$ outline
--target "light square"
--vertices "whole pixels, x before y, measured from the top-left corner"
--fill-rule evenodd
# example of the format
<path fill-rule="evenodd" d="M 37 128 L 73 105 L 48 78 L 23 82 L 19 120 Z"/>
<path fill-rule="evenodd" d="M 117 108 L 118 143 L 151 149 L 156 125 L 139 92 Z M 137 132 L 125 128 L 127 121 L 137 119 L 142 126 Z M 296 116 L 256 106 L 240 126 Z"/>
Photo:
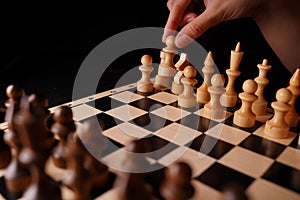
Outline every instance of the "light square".
<path fill-rule="evenodd" d="M 201 109 L 193 113 L 195 114 L 206 118 L 210 119 L 210 117 L 205 115 L 204 112 L 204 108 L 201 108 Z M 232 115 L 232 113 L 230 113 L 226 111 L 225 110 L 225 114 L 224 118 L 218 119 L 213 119 L 214 121 L 221 122 L 223 121 Z"/>
<path fill-rule="evenodd" d="M 287 189 L 275 184 L 263 179 L 257 179 L 247 188 L 246 193 L 249 197 L 249 199 L 262 200 L 272 199 L 273 200 L 281 200 L 285 199 L 292 200 L 298 200 L 300 199 L 300 195 L 293 191 Z"/>
<path fill-rule="evenodd" d="M 221 200 L 222 198 L 222 193 L 219 191 L 197 180 L 192 180 L 192 185 L 194 186 L 195 190 L 194 196 L 190 199 L 188 200 Z"/>
<path fill-rule="evenodd" d="M 215 161 L 215 159 L 210 157 L 206 155 L 188 148 L 189 147 L 180 146 L 174 150 L 158 160 L 158 163 L 160 163 L 164 165 L 164 166 L 168 166 L 175 162 L 179 161 L 183 161 L 187 163 L 191 166 L 193 174 L 193 177 L 199 176 L 202 173 L 212 165 Z"/>
<path fill-rule="evenodd" d="M 277 159 L 277 161 L 292 167 L 297 169 L 300 170 L 300 150 L 295 148 L 287 147 L 279 156 Z"/>
<path fill-rule="evenodd" d="M 97 114 L 101 113 L 101 111 L 88 105 L 84 104 L 74 107 L 72 107 L 73 114 L 73 118 L 75 121 L 79 121 L 90 117 L 93 116 L 97 115 Z"/>
<path fill-rule="evenodd" d="M 158 93 L 157 93 L 148 97 L 149 98 L 163 103 L 168 104 L 172 103 L 176 101 L 177 101 L 177 97 L 173 94 L 172 94 L 165 92 L 160 92 Z"/>
<path fill-rule="evenodd" d="M 191 113 L 186 111 L 182 109 L 180 109 L 172 106 L 166 105 L 168 106 L 161 107 L 151 112 L 152 113 L 156 115 L 167 119 L 172 121 L 176 121 L 180 119 L 185 117 Z"/>
<path fill-rule="evenodd" d="M 226 142 L 230 143 L 234 145 L 237 145 L 247 137 L 251 134 L 247 132 L 240 129 L 232 128 L 232 127 L 225 124 L 217 124 L 217 125 L 205 132 L 205 134 L 222 140 Z"/>
<path fill-rule="evenodd" d="M 122 92 L 114 95 L 109 96 L 114 99 L 115 99 L 124 103 L 128 103 L 144 98 L 142 95 L 139 95 L 129 91 L 124 91 L 126 92 Z"/>
<path fill-rule="evenodd" d="M 297 135 L 296 133 L 290 132 L 289 133 L 287 138 L 278 139 L 272 138 L 268 136 L 264 135 L 264 133 L 265 123 L 264 125 L 258 128 L 253 134 L 267 139 L 284 145 L 289 145 Z"/>
<path fill-rule="evenodd" d="M 158 135 L 160 137 L 179 145 L 182 146 L 193 140 L 193 139 L 202 134 L 202 133 L 198 131 L 187 127 L 183 125 L 181 125 L 177 123 L 173 123 L 161 129 L 154 134 Z"/>
<path fill-rule="evenodd" d="M 144 129 L 134 125 L 126 122 L 119 125 L 104 131 L 103 134 L 104 135 L 124 145 L 125 146 L 133 140 L 142 138 L 149 134 L 149 132 Z"/>
<path fill-rule="evenodd" d="M 237 146 L 230 151 L 221 158 L 218 162 L 224 165 L 250 176 L 255 178 L 259 177 L 270 167 L 273 162 L 273 160 L 248 150 Z"/>
<path fill-rule="evenodd" d="M 118 107 L 114 109 L 110 110 L 106 112 L 105 113 L 117 118 L 124 121 L 129 121 L 135 118 L 147 113 L 146 111 L 139 109 L 129 105 L 125 104 L 125 105 Z"/>

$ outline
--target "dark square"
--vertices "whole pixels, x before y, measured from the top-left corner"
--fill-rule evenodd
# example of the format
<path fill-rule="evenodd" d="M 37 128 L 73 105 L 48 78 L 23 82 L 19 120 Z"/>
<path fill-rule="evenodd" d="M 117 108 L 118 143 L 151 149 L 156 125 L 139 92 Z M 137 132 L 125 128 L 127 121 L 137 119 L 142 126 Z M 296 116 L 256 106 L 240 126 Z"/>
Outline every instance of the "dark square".
<path fill-rule="evenodd" d="M 300 149 L 300 145 L 298 143 L 299 137 L 300 135 L 298 134 L 290 144 L 289 146 L 295 148 Z"/>
<path fill-rule="evenodd" d="M 292 190 L 296 192 L 300 193 L 300 171 L 298 170 L 285 165 L 277 162 L 274 162 L 272 165 L 266 172 L 262 177 L 267 180 Z"/>
<path fill-rule="evenodd" d="M 291 132 L 298 133 L 300 132 L 300 121 L 298 121 L 298 123 L 296 127 L 291 127 L 290 130 Z"/>
<path fill-rule="evenodd" d="M 149 150 L 147 156 L 148 156 L 157 160 L 159 159 L 165 155 L 171 152 L 179 146 L 166 140 L 155 135 L 150 134 L 144 138 L 140 139 L 141 140 L 146 140 L 147 144 L 149 144 Z"/>
<path fill-rule="evenodd" d="M 113 99 L 108 96 L 88 102 L 86 104 L 96 108 L 97 109 L 98 109 L 104 112 L 118 107 L 123 105 L 126 103 L 123 103 L 114 99 Z"/>
<path fill-rule="evenodd" d="M 233 145 L 223 141 L 219 140 L 218 139 L 205 134 L 202 134 L 196 138 L 190 143 L 186 144 L 186 146 L 188 146 L 196 151 L 200 152 L 206 155 L 208 155 L 214 158 L 218 159 L 220 158 L 234 147 Z"/>
<path fill-rule="evenodd" d="M 5 120 L 5 109 L 0 108 L 0 123 L 3 123 Z"/>
<path fill-rule="evenodd" d="M 222 188 L 228 184 L 235 183 L 237 183 L 246 189 L 254 180 L 255 179 L 244 174 L 227 167 L 223 165 L 218 163 L 215 163 L 205 171 L 199 176 L 196 179 L 218 190 L 222 190 Z"/>
<path fill-rule="evenodd" d="M 152 99 L 146 98 L 142 98 L 144 99 L 137 100 L 133 102 L 132 102 L 128 104 L 132 106 L 143 110 L 149 112 L 161 107 L 165 106 L 166 105 L 162 103 L 154 100 Z"/>
<path fill-rule="evenodd" d="M 152 132 L 154 132 L 172 123 L 171 121 L 153 114 L 149 113 L 148 113 L 129 121 L 129 122 L 133 124 L 141 127 Z"/>
<path fill-rule="evenodd" d="M 198 115 L 192 114 L 189 115 L 177 121 L 176 122 L 180 124 L 184 125 L 195 130 L 197 130 L 203 132 L 204 132 L 218 124 L 218 122 L 206 118 Z"/>
<path fill-rule="evenodd" d="M 113 127 L 119 124 L 123 123 L 124 122 L 120 120 L 105 113 L 99 113 L 101 114 L 97 114 L 96 116 L 100 126 L 101 127 L 103 131 Z M 84 123 L 86 121 L 90 120 L 91 116 L 90 118 L 85 119 L 79 122 Z"/>
<path fill-rule="evenodd" d="M 101 156 L 102 158 L 108 155 L 113 152 L 114 152 L 123 147 L 125 146 L 121 144 L 108 137 L 107 137 L 108 139 L 111 143 L 108 144 L 108 147 L 103 150 L 103 152 L 101 152 Z"/>
<path fill-rule="evenodd" d="M 253 127 L 248 128 L 240 127 L 234 124 L 233 121 L 234 114 L 232 115 L 228 118 L 226 119 L 224 123 L 227 125 L 243 130 L 247 132 L 252 133 L 258 129 L 263 123 L 258 121 L 255 121 L 255 123 Z"/>
<path fill-rule="evenodd" d="M 285 149 L 285 146 L 281 144 L 277 143 L 255 135 L 251 135 L 248 137 L 238 145 L 242 147 L 248 149 L 252 151 L 274 159 L 278 157 L 281 152 Z"/>

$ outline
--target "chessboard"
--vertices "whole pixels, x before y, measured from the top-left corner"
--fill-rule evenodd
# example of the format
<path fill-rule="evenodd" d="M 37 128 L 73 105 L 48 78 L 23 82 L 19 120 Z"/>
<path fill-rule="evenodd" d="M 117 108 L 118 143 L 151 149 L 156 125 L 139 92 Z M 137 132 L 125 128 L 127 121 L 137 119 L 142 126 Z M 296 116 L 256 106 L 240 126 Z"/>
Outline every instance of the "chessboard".
<path fill-rule="evenodd" d="M 91 118 L 96 117 L 102 129 L 102 134 L 112 142 L 116 148 L 104 152 L 102 162 L 108 165 L 111 175 L 111 181 L 105 190 L 94 194 L 93 199 L 118 199 L 118 194 L 112 183 L 119 175 L 118 167 L 122 168 L 122 162 L 124 158 L 124 150 L 129 143 L 134 140 L 147 139 L 151 144 L 156 152 L 146 157 L 153 169 L 157 169 L 152 176 L 148 179 L 155 191 L 159 191 L 159 186 L 163 180 L 165 168 L 175 162 L 183 161 L 189 164 L 192 170 L 192 184 L 195 189 L 195 193 L 191 199 L 223 199 L 224 187 L 232 183 L 238 183 L 244 190 L 249 199 L 300 199 L 300 150 L 298 141 L 300 125 L 290 130 L 287 139 L 273 139 L 265 136 L 263 132 L 266 120 L 272 118 L 272 110 L 268 109 L 268 114 L 256 119 L 254 127 L 244 129 L 233 125 L 233 113 L 239 106 L 238 102 L 236 108 L 226 110 L 226 118 L 219 120 L 214 120 L 207 118 L 203 115 L 203 105 L 199 105 L 191 109 L 185 109 L 178 106 L 178 97 L 169 90 L 155 90 L 149 93 L 138 93 L 135 83 L 86 97 L 78 100 L 54 107 L 49 109 L 53 113 L 62 106 L 69 106 L 72 110 L 74 120 L 77 128 L 81 126 Z M 47 163 L 46 170 L 53 179 L 60 183 L 65 170 L 57 168 L 50 159 Z M 7 194 L 3 177 L 5 170 L 0 171 L 1 179 L 1 199 L 5 199 Z M 62 193 L 63 199 L 72 199 L 72 191 L 62 185 Z M 7 127 L 7 123 L 5 122 L 0 125 L 4 131 Z"/>

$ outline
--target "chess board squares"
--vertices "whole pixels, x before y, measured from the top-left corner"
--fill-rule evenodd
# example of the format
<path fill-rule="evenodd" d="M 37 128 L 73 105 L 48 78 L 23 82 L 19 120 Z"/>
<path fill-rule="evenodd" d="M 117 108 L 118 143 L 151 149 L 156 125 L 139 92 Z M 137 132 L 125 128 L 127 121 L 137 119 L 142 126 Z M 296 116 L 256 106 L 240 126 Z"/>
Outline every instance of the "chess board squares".
<path fill-rule="evenodd" d="M 233 124 L 233 119 L 234 115 L 231 115 L 231 116 L 227 118 L 224 122 L 224 124 L 231 126 L 235 128 L 236 128 L 246 131 L 250 133 L 252 133 L 258 129 L 260 127 L 261 127 L 263 123 L 256 120 L 254 126 L 249 128 L 245 128 L 237 126 L 238 125 Z"/>
<path fill-rule="evenodd" d="M 264 132 L 265 124 L 264 125 L 260 127 L 254 132 L 253 133 L 253 134 L 267 139 L 278 143 L 281 144 L 285 145 L 289 145 L 297 135 L 296 133 L 290 132 L 289 133 L 287 138 L 283 138 L 279 139 L 269 137 L 265 135 L 264 136 Z"/>
<path fill-rule="evenodd" d="M 105 96 L 107 97 L 100 98 L 93 101 L 87 102 L 86 104 L 90 106 L 100 110 L 104 112 L 118 107 L 125 104 L 125 103 L 122 102 L 114 99 L 109 96 Z"/>
<path fill-rule="evenodd" d="M 228 167 L 243 173 L 247 175 L 252 177 L 257 178 L 264 174 L 264 173 L 272 164 L 274 160 L 270 158 L 261 155 L 248 150 L 237 146 L 230 151 L 221 158 L 218 162 Z"/>
<path fill-rule="evenodd" d="M 133 124 L 141 127 L 149 131 L 154 132 L 155 132 L 160 129 L 166 126 L 167 126 L 172 123 L 170 120 L 163 118 L 159 116 L 155 115 L 151 113 L 147 113 L 134 119 L 129 121 L 129 122 Z"/>
<path fill-rule="evenodd" d="M 262 177 L 263 178 L 271 182 L 275 183 L 279 185 L 287 188 L 296 192 L 300 194 L 300 171 L 296 169 L 283 164 L 278 162 L 274 162 L 272 165 L 266 172 Z"/>
<path fill-rule="evenodd" d="M 85 104 L 82 104 L 75 107 L 72 107 L 73 115 L 73 119 L 76 121 L 80 121 L 84 119 L 88 118 L 92 116 L 94 116 L 100 113 L 101 111 L 90 106 Z"/>
<path fill-rule="evenodd" d="M 233 128 L 225 124 L 217 124 L 217 125 L 206 131 L 205 134 L 216 138 L 234 145 L 237 145 L 251 134 L 247 132 L 239 129 Z"/>
<path fill-rule="evenodd" d="M 216 162 L 200 175 L 200 176 L 196 177 L 196 179 L 220 191 L 223 187 L 232 182 L 237 183 L 246 189 L 253 181 L 255 179 L 235 170 Z"/>
<path fill-rule="evenodd" d="M 285 148 L 285 146 L 283 145 L 269 140 L 255 135 L 250 135 L 250 136 L 240 143 L 239 146 L 250 150 L 257 153 L 271 158 L 276 159 Z"/>
<path fill-rule="evenodd" d="M 207 118 L 209 118 L 209 116 L 206 116 L 204 113 L 204 108 L 199 109 L 198 111 L 194 112 L 194 114 Z M 225 112 L 225 114 L 224 118 L 220 119 L 213 119 L 218 122 L 222 122 L 228 118 L 233 114 L 229 112 Z"/>
<path fill-rule="evenodd" d="M 155 94 L 154 94 L 150 96 L 148 96 L 148 98 L 158 101 L 165 104 L 170 104 L 176 101 L 177 101 L 177 97 L 173 94 L 166 92 L 160 92 Z"/>
<path fill-rule="evenodd" d="M 208 155 L 214 158 L 219 159 L 234 147 L 235 146 L 231 144 L 205 134 L 202 134 L 194 139 L 191 143 L 186 144 L 186 146 L 188 146 L 196 151 L 200 152 L 206 155 Z"/>
<path fill-rule="evenodd" d="M 218 124 L 218 122 L 214 121 L 204 117 L 198 115 L 192 114 L 191 114 L 177 121 L 176 122 L 180 124 L 188 127 L 199 131 L 204 132 Z"/>
<path fill-rule="evenodd" d="M 194 129 L 189 128 L 183 125 L 177 123 L 173 123 L 159 130 L 154 134 L 162 138 L 172 142 L 181 146 L 187 144 L 193 140 L 193 139 L 202 134 L 202 132 L 200 132 Z"/>
<path fill-rule="evenodd" d="M 126 105 L 121 106 L 105 112 L 106 113 L 121 120 L 125 121 L 129 121 L 142 115 L 146 114 L 147 112 L 143 110 L 139 109 L 129 105 L 125 104 Z"/>
<path fill-rule="evenodd" d="M 141 109 L 145 111 L 150 112 L 154 110 L 162 107 L 166 105 L 166 104 L 160 102 L 152 99 L 146 98 L 142 98 L 144 99 L 140 99 L 130 103 L 128 104 L 130 105 L 137 108 Z"/>
<path fill-rule="evenodd" d="M 196 180 L 192 180 L 192 185 L 193 185 L 195 189 L 195 193 L 191 200 L 200 200 L 198 199 L 205 200 L 222 199 L 222 193 L 219 191 L 211 187 Z"/>
<path fill-rule="evenodd" d="M 123 121 L 119 119 L 102 112 L 95 116 L 91 116 L 94 117 L 96 117 L 102 130 L 103 131 L 113 127 L 119 124 L 123 123 Z M 84 123 L 85 121 L 90 120 L 91 117 L 80 121 L 80 123 Z"/>
<path fill-rule="evenodd" d="M 144 98 L 142 95 L 136 94 L 132 92 L 128 91 L 123 91 L 125 92 L 118 93 L 110 96 L 111 98 L 127 104 L 131 102 L 136 101 L 136 100 Z"/>
<path fill-rule="evenodd" d="M 158 158 L 158 163 L 161 163 L 162 165 L 167 166 L 173 163 L 173 162 L 182 161 L 189 163 L 192 169 L 192 176 L 195 177 L 199 175 L 209 168 L 209 167 L 217 160 L 200 152 L 195 151 L 187 147 L 181 146 L 168 153 L 159 159 Z"/>
<path fill-rule="evenodd" d="M 166 105 L 166 106 L 156 109 L 153 111 L 150 112 L 158 116 L 160 116 L 167 119 L 171 121 L 176 121 L 190 114 L 190 113 L 182 109 L 176 108 L 172 106 Z"/>
<path fill-rule="evenodd" d="M 300 149 L 300 145 L 298 143 L 300 135 L 299 133 L 293 140 L 290 144 L 289 146 L 295 148 Z"/>
<path fill-rule="evenodd" d="M 294 168 L 300 171 L 300 150 L 295 148 L 287 147 L 279 156 L 276 160 L 277 161 L 284 164 Z"/>
<path fill-rule="evenodd" d="M 117 126 L 115 126 L 103 132 L 103 136 L 104 135 L 121 144 L 125 146 L 132 141 L 138 139 L 142 138 L 148 135 L 149 135 L 149 131 L 147 131 L 144 129 L 127 122 L 123 122 L 125 123 L 120 124 Z"/>
<path fill-rule="evenodd" d="M 300 194 L 297 193 L 293 191 L 287 189 L 264 179 L 257 179 L 247 188 L 246 193 L 250 199 L 261 200 L 271 199 L 274 200 L 281 200 L 285 199 L 292 200 L 299 200 L 300 198 Z"/>

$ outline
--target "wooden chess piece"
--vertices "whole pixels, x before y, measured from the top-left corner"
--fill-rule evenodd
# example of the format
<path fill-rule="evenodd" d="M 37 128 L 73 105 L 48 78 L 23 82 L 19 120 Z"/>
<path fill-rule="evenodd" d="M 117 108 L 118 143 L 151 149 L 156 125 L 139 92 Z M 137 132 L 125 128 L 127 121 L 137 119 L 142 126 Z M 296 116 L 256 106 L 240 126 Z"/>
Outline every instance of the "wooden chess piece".
<path fill-rule="evenodd" d="M 4 133 L 3 130 L 0 130 L 0 169 L 4 169 L 8 166 L 11 161 L 12 157 L 10 148 L 5 142 L 3 137 Z"/>
<path fill-rule="evenodd" d="M 250 128 L 254 126 L 256 118 L 255 114 L 252 111 L 252 106 L 253 102 L 257 100 L 257 96 L 254 94 L 257 89 L 257 85 L 255 81 L 250 79 L 249 79 L 244 82 L 242 87 L 244 92 L 239 94 L 239 98 L 241 99 L 242 103 L 241 108 L 238 110 L 234 112 L 234 114 L 233 123 L 238 126 L 244 128 Z"/>
<path fill-rule="evenodd" d="M 184 90 L 183 91 L 178 97 L 178 104 L 180 107 L 187 108 L 191 108 L 196 106 L 197 104 L 196 97 L 194 91 L 194 86 L 197 82 L 197 80 L 195 78 L 197 72 L 195 68 L 191 66 L 187 66 L 184 70 L 184 77 L 181 81 L 184 86 Z"/>
<path fill-rule="evenodd" d="M 183 72 L 185 68 L 186 67 L 187 67 L 189 63 L 187 59 L 187 54 L 183 53 L 181 53 L 180 58 L 176 64 L 175 65 L 177 72 L 175 76 L 174 77 L 172 84 L 171 90 L 173 93 L 178 95 L 182 93 L 184 88 L 182 83 L 181 80 L 184 76 L 183 77 Z"/>
<path fill-rule="evenodd" d="M 267 72 L 271 69 L 271 65 L 268 65 L 268 60 L 266 59 L 264 59 L 262 63 L 263 64 L 258 64 L 257 66 L 259 69 L 259 76 L 254 79 L 258 86 L 256 91 L 255 94 L 258 98 L 252 105 L 252 109 L 253 113 L 257 116 L 261 116 L 265 114 L 267 106 L 267 102 L 264 97 L 264 90 L 265 86 L 269 83 L 269 81 L 266 76 L 267 76 Z"/>
<path fill-rule="evenodd" d="M 220 100 L 222 105 L 225 107 L 233 107 L 236 105 L 237 99 L 237 94 L 235 90 L 234 84 L 236 79 L 241 73 L 238 69 L 239 66 L 244 53 L 240 51 L 240 42 L 238 42 L 235 49 L 231 51 L 230 66 L 230 68 L 226 70 L 226 74 L 228 75 L 228 82 L 226 88 L 226 92 L 222 95 Z"/>
<path fill-rule="evenodd" d="M 267 121 L 265 125 L 264 132 L 264 134 L 270 137 L 275 138 L 285 138 L 288 136 L 289 130 L 289 126 L 286 121 L 285 118 L 286 113 L 292 109 L 292 106 L 288 103 L 292 98 L 292 94 L 289 89 L 283 88 L 282 88 L 277 91 L 276 95 L 276 99 L 277 101 L 271 103 L 271 106 L 274 110 L 274 114 L 273 118 Z"/>
<path fill-rule="evenodd" d="M 221 119 L 225 118 L 226 114 L 226 112 L 224 108 L 220 103 L 220 96 L 225 92 L 224 85 L 224 79 L 223 75 L 219 74 L 214 74 L 211 79 L 211 83 L 212 85 L 208 87 L 208 91 L 210 95 L 210 101 L 204 105 L 203 114 L 208 117 L 212 119 Z"/>
<path fill-rule="evenodd" d="M 89 152 L 87 150 L 84 166 L 89 173 L 90 178 L 91 176 L 92 188 L 100 190 L 109 182 L 109 174 L 108 167 L 101 162 L 102 154 L 104 150 L 108 147 L 108 141 L 104 135 L 103 135 L 99 124 L 97 122 L 89 120 L 84 122 L 77 132 L 83 143 Z"/>
<path fill-rule="evenodd" d="M 14 121 L 17 130 L 20 135 L 20 141 L 23 147 L 19 155 L 19 159 L 22 164 L 30 169 L 31 178 L 31 182 L 29 186 L 26 190 L 23 195 L 24 199 L 33 199 L 31 200 L 48 199 L 61 200 L 61 193 L 60 186 L 52 179 L 45 173 L 45 165 L 48 158 L 50 154 L 51 144 L 47 146 L 48 130 L 43 119 L 33 111 L 29 101 L 27 97 L 23 97 L 22 99 L 20 112 L 15 116 Z"/>
<path fill-rule="evenodd" d="M 13 119 L 20 109 L 20 99 L 25 95 L 24 89 L 16 85 L 9 85 L 7 88 L 6 93 L 9 99 L 4 103 L 7 108 L 6 114 L 5 116 L 5 120 L 8 124 L 8 129 L 4 135 L 4 139 L 5 143 L 9 145 L 12 155 L 12 159 L 5 171 L 4 176 L 5 181 L 8 192 L 9 199 L 16 199 L 20 197 L 25 190 L 30 184 L 31 178 L 29 170 L 20 163 L 19 159 L 19 155 L 22 149 L 22 146 L 20 140 L 20 136 L 16 129 L 15 124 Z"/>
<path fill-rule="evenodd" d="M 204 78 L 202 85 L 197 89 L 197 102 L 204 104 L 208 103 L 210 100 L 210 95 L 208 91 L 208 87 L 211 86 L 211 77 L 214 72 L 214 63 L 213 59 L 212 54 L 213 53 L 209 52 L 204 62 L 204 66 L 202 69 L 203 74 Z"/>
<path fill-rule="evenodd" d="M 57 145 L 53 150 L 51 157 L 55 165 L 60 168 L 66 168 L 66 164 L 64 156 L 64 153 L 66 146 L 67 139 L 69 134 L 73 134 L 73 133 L 76 129 L 73 119 L 73 113 L 70 107 L 66 106 L 62 106 L 58 108 L 57 108 L 53 115 L 53 118 L 55 122 L 51 127 L 51 131 L 59 141 Z"/>
<path fill-rule="evenodd" d="M 142 65 L 139 68 L 142 74 L 142 78 L 137 82 L 137 91 L 140 92 L 144 93 L 148 93 L 153 91 L 153 84 L 150 78 L 150 76 L 151 72 L 155 69 L 151 66 L 152 62 L 152 57 L 149 55 L 144 55 L 143 57 L 142 55 L 141 61 Z"/>
<path fill-rule="evenodd" d="M 154 199 L 152 186 L 145 181 L 145 177 L 149 168 L 149 163 L 143 154 L 147 151 L 147 145 L 143 145 L 145 144 L 143 140 L 134 140 L 128 144 L 125 148 L 127 152 L 126 159 L 126 163 L 125 161 L 124 166 L 123 173 L 119 176 L 118 176 L 115 183 L 115 187 L 119 195 L 119 200 L 138 200 L 143 199 L 148 200 L 152 200 Z"/>
<path fill-rule="evenodd" d="M 166 42 L 166 47 L 162 49 L 161 53 L 161 57 L 162 59 L 159 65 L 158 72 L 158 73 L 155 78 L 155 83 L 154 81 L 153 87 L 158 90 L 164 90 L 170 88 L 171 84 L 171 80 L 174 76 L 176 73 L 176 69 L 174 65 L 173 60 L 175 55 L 179 51 L 174 47 L 176 47 L 175 42 L 175 36 L 171 35 L 167 37 Z"/>
<path fill-rule="evenodd" d="M 165 181 L 161 184 L 160 191 L 162 197 L 167 200 L 186 200 L 191 198 L 194 194 L 195 190 L 191 183 L 192 171 L 190 167 L 187 163 L 183 162 L 177 162 L 166 168 L 165 173 Z"/>
<path fill-rule="evenodd" d="M 245 192 L 245 188 L 241 186 L 241 184 L 234 182 L 235 183 L 230 183 L 226 185 L 225 186 L 222 190 L 223 192 L 223 200 L 248 200 L 248 198 Z"/>
<path fill-rule="evenodd" d="M 296 110 L 295 108 L 295 104 L 296 100 L 300 93 L 300 68 L 297 68 L 290 80 L 288 88 L 292 93 L 292 98 L 289 103 L 292 107 L 292 109 L 287 113 L 285 118 L 287 123 L 288 123 L 289 127 L 296 127 L 298 124 L 299 119 L 299 115 Z"/>
<path fill-rule="evenodd" d="M 67 170 L 63 177 L 62 181 L 64 185 L 65 185 L 69 188 L 74 192 L 74 200 L 87 200 L 91 199 L 91 193 L 92 185 L 91 178 L 87 169 L 86 169 L 84 164 L 87 152 L 82 142 L 77 134 L 69 134 L 68 136 L 67 143 L 67 147 L 65 153 L 66 160 L 67 166 Z"/>

